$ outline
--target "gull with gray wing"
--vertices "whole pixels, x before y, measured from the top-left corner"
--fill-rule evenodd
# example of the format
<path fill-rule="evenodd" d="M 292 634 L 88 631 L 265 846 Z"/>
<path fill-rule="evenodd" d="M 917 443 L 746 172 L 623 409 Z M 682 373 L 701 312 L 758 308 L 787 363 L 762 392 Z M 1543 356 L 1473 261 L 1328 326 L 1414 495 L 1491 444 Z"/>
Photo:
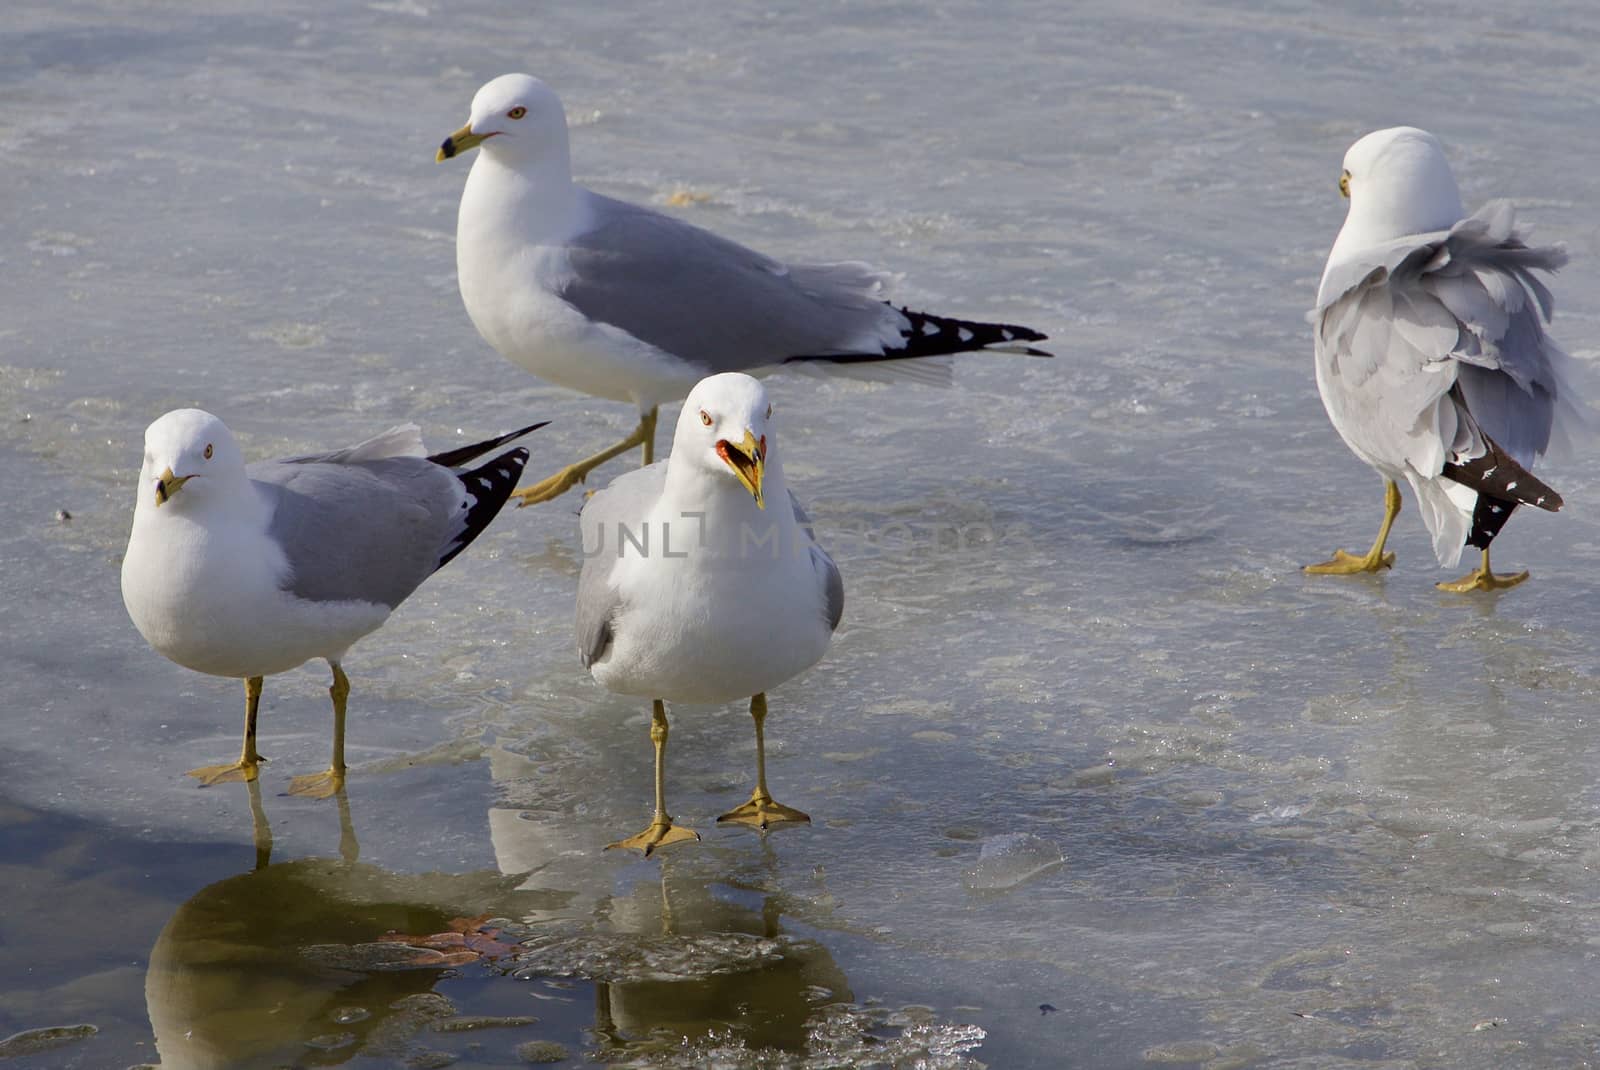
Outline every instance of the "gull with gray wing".
<path fill-rule="evenodd" d="M 766 781 L 764 737 L 767 691 L 820 661 L 843 614 L 843 585 L 837 566 L 814 538 L 809 520 L 785 484 L 767 395 L 759 382 L 745 374 L 727 373 L 707 378 L 692 390 L 680 414 L 669 459 L 623 475 L 589 499 L 579 516 L 585 556 L 575 609 L 579 656 L 597 681 L 613 692 L 652 699 L 651 737 L 655 750 L 655 812 L 646 830 L 609 846 L 642 849 L 647 855 L 663 845 L 699 837 L 673 822 L 665 803 L 666 702 L 722 703 L 748 697 L 756 736 L 757 782 L 749 801 L 717 819 L 765 828 L 777 822 L 809 822 L 807 814 L 772 800 Z"/>
<path fill-rule="evenodd" d="M 1441 565 L 1454 566 L 1467 544 L 1482 550 L 1481 565 L 1461 580 L 1437 585 L 1451 591 L 1490 590 L 1519 584 L 1529 574 L 1497 575 L 1490 569 L 1489 546 L 1519 504 L 1555 512 L 1562 497 L 1530 472 L 1535 460 L 1585 426 L 1589 417 L 1570 380 L 1570 360 L 1544 331 L 1552 311 L 1552 294 L 1534 272 L 1554 272 L 1567 262 L 1561 247 L 1530 247 L 1516 229 L 1510 203 L 1495 200 L 1466 217 L 1456 183 L 1437 138 L 1413 127 L 1375 131 L 1357 141 L 1347 152 L 1339 188 L 1350 201 L 1346 219 L 1328 259 L 1313 313 L 1316 382 L 1329 417 L 1349 448 L 1385 478 L 1385 516 L 1376 541 L 1364 556 L 1337 551 L 1331 560 L 1305 567 L 1314 574 L 1353 574 L 1391 567 L 1395 556 L 1383 548 L 1401 505 L 1399 480 L 1412 487 Z"/>
<path fill-rule="evenodd" d="M 1027 344 L 1046 337 L 1027 327 L 952 319 L 891 306 L 886 300 L 891 277 L 862 263 L 785 264 L 660 212 L 593 193 L 573 182 L 565 114 L 558 95 L 541 81 L 525 74 L 507 74 L 488 82 L 474 95 L 469 122 L 444 141 L 436 156 L 441 162 L 478 147 L 460 202 L 457 236 L 458 283 L 468 314 L 484 339 L 506 358 L 558 386 L 637 406 L 641 422 L 624 441 L 518 493 L 522 505 L 553 498 L 582 480 L 597 466 L 638 446 L 651 464 L 658 406 L 683 397 L 703 376 L 725 372 L 761 374 L 792 365 L 879 378 L 887 374 L 939 382 L 949 378 L 949 367 L 937 357 L 991 348 L 1047 357 Z"/>
<path fill-rule="evenodd" d="M 134 520 L 122 568 L 122 594 L 133 624 L 155 650 L 188 669 L 245 680 L 247 703 L 243 747 L 239 761 L 190 771 L 204 785 L 257 778 L 256 721 L 263 679 L 314 658 L 327 659 L 333 673 L 333 756 L 327 772 L 293 778 L 290 793 L 325 798 L 342 789 L 345 778 L 344 731 L 349 682 L 340 663 L 349 646 L 379 627 L 420 584 L 469 545 L 502 508 L 527 462 L 527 450 L 514 448 L 469 471 L 461 466 L 541 426 L 537 424 L 490 440 L 427 456 L 416 425 L 401 425 L 357 445 L 330 453 L 248 465 L 223 421 L 199 409 L 184 409 L 167 413 L 148 427 Z"/>

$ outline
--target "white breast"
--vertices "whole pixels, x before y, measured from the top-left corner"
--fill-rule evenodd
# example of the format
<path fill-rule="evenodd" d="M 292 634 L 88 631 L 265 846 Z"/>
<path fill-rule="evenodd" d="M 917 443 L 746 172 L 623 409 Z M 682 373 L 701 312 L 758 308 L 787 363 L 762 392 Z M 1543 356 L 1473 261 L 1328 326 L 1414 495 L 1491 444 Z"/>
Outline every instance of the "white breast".
<path fill-rule="evenodd" d="M 705 372 L 611 325 L 590 321 L 558 295 L 571 270 L 564 243 L 593 224 L 586 191 L 570 184 L 551 190 L 484 157 L 475 162 L 462 197 L 457 238 L 458 281 L 468 315 L 484 339 L 508 360 L 554 384 L 597 397 L 633 402 L 642 408 L 684 396 Z"/>
<path fill-rule="evenodd" d="M 125 605 L 137 629 L 155 650 L 184 667 L 209 674 L 239 678 L 275 674 L 317 657 L 338 658 L 356 640 L 380 626 L 389 614 L 389 607 L 363 602 L 313 603 L 298 599 L 279 587 L 288 570 L 280 550 L 264 533 L 264 523 L 219 523 L 211 516 L 203 524 L 173 507 L 139 509 L 122 567 L 122 589 Z"/>
<path fill-rule="evenodd" d="M 731 545 L 715 549 L 694 548 L 685 558 L 666 558 L 658 541 L 648 559 L 630 550 L 613 568 L 612 578 L 625 607 L 615 626 L 615 638 L 609 654 L 591 668 L 597 681 L 613 691 L 678 702 L 719 703 L 742 699 L 772 689 L 818 662 L 832 637 L 824 616 L 823 590 L 810 559 L 807 541 L 797 525 L 787 524 L 776 551 Z M 650 524 L 652 538 L 660 539 L 660 525 Z"/>

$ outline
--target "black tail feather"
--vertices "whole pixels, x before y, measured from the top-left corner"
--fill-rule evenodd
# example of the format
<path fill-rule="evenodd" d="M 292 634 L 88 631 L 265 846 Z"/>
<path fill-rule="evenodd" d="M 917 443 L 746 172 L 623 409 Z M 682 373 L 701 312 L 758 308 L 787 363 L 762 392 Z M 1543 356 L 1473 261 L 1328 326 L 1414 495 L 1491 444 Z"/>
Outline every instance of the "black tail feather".
<path fill-rule="evenodd" d="M 1481 455 L 1463 463 L 1450 462 L 1443 465 L 1442 475 L 1476 491 L 1481 495 L 1516 504 L 1528 505 L 1554 512 L 1559 510 L 1564 503 L 1560 494 L 1536 477 L 1487 436 L 1481 436 L 1487 450 Z"/>
<path fill-rule="evenodd" d="M 1486 448 L 1484 454 L 1463 463 L 1450 462 L 1443 466 L 1442 475 L 1475 491 L 1478 495 L 1466 544 L 1486 550 L 1519 505 L 1529 505 L 1549 511 L 1558 511 L 1564 503 L 1561 495 L 1531 473 L 1479 429 L 1478 433 Z"/>
<path fill-rule="evenodd" d="M 497 437 L 432 455 L 426 459 L 443 467 L 456 468 L 482 455 L 547 425 L 548 421 L 542 421 Z"/>
<path fill-rule="evenodd" d="M 900 307 L 898 311 L 908 319 L 909 327 L 901 331 L 902 345 L 877 352 L 807 355 L 788 357 L 784 362 L 867 363 L 920 358 L 980 350 L 996 346 L 1018 347 L 1022 343 L 1046 340 L 1048 336 L 1033 329 L 1017 325 L 968 321 L 934 315 Z M 1023 345 L 1013 351 L 1026 355 L 1051 358 L 1050 352 Z"/>
<path fill-rule="evenodd" d="M 519 447 L 506 452 L 476 469 L 455 473 L 463 492 L 462 507 L 465 511 L 460 530 L 445 547 L 436 567 L 440 569 L 470 544 L 489 524 L 501 510 L 518 483 L 529 456 L 527 449 Z M 468 451 L 478 447 L 462 447 Z"/>
<path fill-rule="evenodd" d="M 1517 502 L 1496 498 L 1480 492 L 1474 510 L 1471 529 L 1466 541 L 1467 545 L 1486 550 L 1518 506 Z"/>

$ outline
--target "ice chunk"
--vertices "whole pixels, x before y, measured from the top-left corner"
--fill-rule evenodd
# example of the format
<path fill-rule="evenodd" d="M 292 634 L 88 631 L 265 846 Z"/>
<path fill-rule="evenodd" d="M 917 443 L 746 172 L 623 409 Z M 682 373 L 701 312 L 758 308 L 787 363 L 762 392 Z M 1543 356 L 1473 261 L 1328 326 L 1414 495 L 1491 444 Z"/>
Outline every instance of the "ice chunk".
<path fill-rule="evenodd" d="M 460 953 L 452 955 L 428 948 L 388 941 L 356 944 L 315 944 L 301 949 L 303 957 L 325 967 L 360 972 L 395 971 L 417 969 L 441 969 L 477 961 L 477 954 Z"/>
<path fill-rule="evenodd" d="M 514 1016 L 478 1015 L 453 1017 L 434 1022 L 431 1026 L 433 1031 L 447 1033 L 470 1032 L 487 1029 L 504 1028 L 518 1028 L 533 1025 L 539 1020 L 531 1016 Z"/>
<path fill-rule="evenodd" d="M 978 892 L 1003 891 L 1014 887 L 1035 876 L 1064 862 L 1064 855 L 1056 844 L 1029 833 L 1011 833 L 990 837 L 983 842 L 977 864 L 963 873 L 963 882 L 969 891 Z"/>
<path fill-rule="evenodd" d="M 32 1029 L 16 1033 L 0 1041 L 0 1058 L 10 1058 L 36 1054 L 82 1039 L 95 1035 L 99 1030 L 92 1024 L 75 1025 Z"/>
<path fill-rule="evenodd" d="M 535 1040 L 518 1045 L 517 1056 L 522 1062 L 528 1064 L 542 1064 L 562 1062 L 568 1060 L 570 1054 L 565 1046 L 557 1042 L 545 1040 Z"/>

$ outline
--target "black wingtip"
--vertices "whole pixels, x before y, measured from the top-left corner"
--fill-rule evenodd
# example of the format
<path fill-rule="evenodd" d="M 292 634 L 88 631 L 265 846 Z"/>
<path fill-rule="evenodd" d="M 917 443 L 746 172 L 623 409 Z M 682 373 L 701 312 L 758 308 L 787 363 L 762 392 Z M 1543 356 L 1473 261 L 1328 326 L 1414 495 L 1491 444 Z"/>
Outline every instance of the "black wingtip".
<path fill-rule="evenodd" d="M 548 425 L 549 421 L 541 421 L 493 438 L 429 456 L 428 461 L 445 467 L 455 468 L 497 448 L 543 427 Z"/>
<path fill-rule="evenodd" d="M 988 351 L 1040 357 L 1054 357 L 1053 353 L 1020 343 L 1045 341 L 1049 337 L 1042 332 L 1021 325 L 960 320 L 916 311 L 903 306 L 892 306 L 906 319 L 907 325 L 901 332 L 901 345 L 878 352 L 790 356 L 782 363 L 805 362 L 849 364 L 883 362 L 979 351 Z"/>
<path fill-rule="evenodd" d="M 1022 325 L 962 320 L 918 311 L 900 305 L 897 309 L 906 319 L 909 325 L 902 331 L 903 347 L 885 354 L 888 358 L 930 356 L 990 349 L 1034 356 L 1054 356 L 1046 351 L 1017 343 L 1047 341 L 1046 333 Z"/>
<path fill-rule="evenodd" d="M 1478 496 L 1466 544 L 1486 550 L 1517 507 L 1525 505 L 1553 512 L 1559 511 L 1564 503 L 1562 496 L 1530 472 L 1485 434 L 1483 439 L 1486 449 L 1483 455 L 1461 463 L 1449 462 L 1442 467 L 1444 476 L 1477 492 Z"/>
<path fill-rule="evenodd" d="M 465 512 L 461 529 L 445 548 L 435 568 L 442 568 L 481 534 L 505 505 L 520 479 L 530 453 L 522 446 L 505 452 L 474 470 L 454 473 L 466 498 L 461 505 Z M 526 433 L 540 424 L 516 433 Z"/>
<path fill-rule="evenodd" d="M 1530 472 L 1487 436 L 1482 436 L 1487 449 L 1482 455 L 1465 462 L 1450 462 L 1443 465 L 1442 475 L 1485 496 L 1514 505 L 1527 505 L 1553 512 L 1560 510 L 1565 501 L 1559 493 Z"/>

